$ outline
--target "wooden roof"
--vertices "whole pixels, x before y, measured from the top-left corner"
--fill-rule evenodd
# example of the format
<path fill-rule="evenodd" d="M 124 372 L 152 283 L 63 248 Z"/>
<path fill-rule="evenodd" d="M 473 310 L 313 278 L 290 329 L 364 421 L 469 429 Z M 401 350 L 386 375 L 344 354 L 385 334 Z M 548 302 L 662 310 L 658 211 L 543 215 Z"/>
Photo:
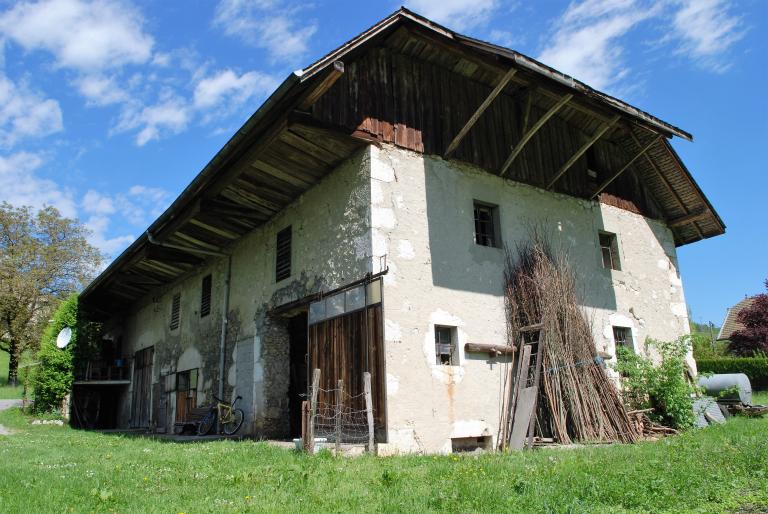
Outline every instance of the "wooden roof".
<path fill-rule="evenodd" d="M 106 312 L 124 307 L 158 286 L 172 282 L 191 271 L 210 255 L 221 255 L 230 244 L 268 220 L 311 187 L 355 151 L 370 142 L 386 141 L 419 151 L 442 154 L 451 146 L 456 158 L 471 161 L 488 169 L 503 168 L 498 172 L 512 179 L 542 185 L 526 175 L 526 148 L 517 161 L 502 168 L 503 155 L 499 149 L 480 156 L 471 134 L 461 143 L 454 134 L 429 134 L 415 130 L 412 122 L 398 127 L 391 119 L 339 120 L 349 111 L 351 79 L 345 76 L 345 63 L 351 67 L 374 49 L 411 58 L 464 78 L 478 95 L 496 94 L 508 104 L 522 102 L 520 95 L 528 93 L 530 112 L 543 113 L 558 109 L 551 119 L 578 130 L 574 140 L 596 133 L 634 158 L 627 166 L 643 183 L 627 182 L 648 190 L 673 232 L 678 245 L 724 233 L 724 225 L 666 139 L 676 136 L 691 140 L 690 134 L 632 106 L 597 91 L 580 82 L 519 53 L 457 34 L 402 8 L 300 72 L 292 73 L 203 169 L 171 206 L 82 293 L 83 302 Z M 567 167 L 546 186 L 565 193 L 588 197 L 592 190 L 576 187 L 578 181 L 567 176 Z M 456 108 L 452 114 L 462 125 L 465 119 Z M 367 97 L 379 97 L 384 93 L 369 91 Z M 438 131 L 453 130 L 447 122 Z M 499 83 L 503 76 L 510 85 Z M 538 136 L 531 136 L 532 148 Z"/>

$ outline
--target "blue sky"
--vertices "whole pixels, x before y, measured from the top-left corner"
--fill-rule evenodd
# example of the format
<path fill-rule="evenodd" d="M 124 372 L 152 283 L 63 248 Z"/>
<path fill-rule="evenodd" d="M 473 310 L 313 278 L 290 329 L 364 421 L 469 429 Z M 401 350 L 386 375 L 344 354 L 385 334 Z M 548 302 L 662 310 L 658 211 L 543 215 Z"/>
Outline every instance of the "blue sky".
<path fill-rule="evenodd" d="M 116 256 L 165 208 L 267 96 L 292 70 L 301 68 L 400 7 L 398 2 L 320 1 L 306 3 L 278 0 L 187 2 L 48 0 L 37 2 L 4 2 L 0 6 L 0 200 L 33 206 L 54 205 L 67 215 L 79 217 L 93 232 L 91 240 L 109 256 Z M 585 0 L 579 1 L 413 0 L 406 6 L 455 30 L 516 49 L 644 109 L 694 134 L 694 144 L 676 139 L 673 144 L 728 226 L 726 235 L 680 248 L 679 253 L 686 295 L 695 320 L 720 322 L 728 306 L 749 294 L 759 293 L 768 274 L 768 169 L 764 155 L 768 142 L 768 102 L 764 93 L 768 77 L 768 2 L 761 0 Z"/>

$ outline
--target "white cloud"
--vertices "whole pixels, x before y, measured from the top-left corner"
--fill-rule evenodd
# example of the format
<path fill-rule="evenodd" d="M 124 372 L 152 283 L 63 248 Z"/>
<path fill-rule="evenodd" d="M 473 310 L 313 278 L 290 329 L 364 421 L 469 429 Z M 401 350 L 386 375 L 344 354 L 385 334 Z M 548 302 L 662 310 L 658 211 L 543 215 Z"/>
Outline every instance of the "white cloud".
<path fill-rule="evenodd" d="M 714 71 L 723 71 L 728 67 L 719 57 L 744 36 L 746 31 L 742 19 L 730 13 L 732 4 L 725 0 L 681 0 L 675 3 L 680 6 L 673 19 L 675 34 L 681 41 L 678 51 L 692 58 L 701 65 Z"/>
<path fill-rule="evenodd" d="M 2 200 L 18 207 L 23 206 L 29 206 L 35 209 L 51 206 L 57 208 L 65 217 L 77 217 L 77 204 L 71 191 L 62 188 L 56 182 L 39 177 L 36 173 L 43 163 L 43 159 L 39 155 L 26 152 L 18 152 L 7 156 L 0 156 L 0 191 L 2 191 Z"/>
<path fill-rule="evenodd" d="M 61 131 L 63 127 L 63 116 L 58 102 L 54 99 L 46 98 L 34 92 L 28 84 L 24 83 L 17 85 L 4 76 L 0 75 L 0 144 L 9 148 L 22 138 L 43 137 Z"/>
<path fill-rule="evenodd" d="M 221 0 L 217 6 L 213 24 L 227 35 L 237 37 L 254 46 L 267 50 L 273 60 L 293 60 L 305 54 L 307 50 L 309 40 L 317 30 L 317 26 L 314 22 L 304 26 L 297 26 L 295 13 L 298 9 L 284 6 L 279 0 Z"/>
<path fill-rule="evenodd" d="M 75 84 L 79 91 L 91 104 L 99 106 L 105 106 L 125 102 L 129 100 L 129 95 L 124 89 L 120 87 L 115 78 L 97 74 L 89 74 L 77 78 Z"/>
<path fill-rule="evenodd" d="M 55 56 L 57 66 L 83 70 L 91 70 L 116 67 L 130 63 L 145 63 L 151 58 L 153 38 L 144 32 L 142 18 L 136 9 L 126 3 L 115 0 L 44 0 L 37 2 L 20 2 L 0 16 L 0 32 L 28 50 L 46 50 Z"/>
<path fill-rule="evenodd" d="M 138 130 L 135 141 L 138 146 L 142 146 L 152 140 L 159 139 L 162 135 L 179 133 L 185 129 L 190 121 L 191 114 L 185 100 L 171 93 L 154 105 L 127 108 L 121 115 L 121 119 L 114 130 L 120 132 Z"/>
<path fill-rule="evenodd" d="M 239 76 L 229 68 L 199 81 L 194 91 L 194 103 L 197 108 L 209 108 L 217 105 L 224 101 L 234 102 L 239 104 L 243 103 L 255 95 L 264 95 L 272 91 L 277 85 L 276 79 L 272 76 L 255 71 L 250 71 Z"/>
<path fill-rule="evenodd" d="M 554 33 L 548 38 L 550 42 L 537 58 L 544 63 L 570 75 L 598 89 L 605 89 L 616 85 L 629 71 L 622 58 L 624 51 L 621 40 L 626 34 L 641 22 L 659 13 L 658 5 L 640 3 L 633 0 L 586 0 L 579 3 L 572 3 L 555 23 Z"/>
<path fill-rule="evenodd" d="M 88 218 L 84 223 L 85 227 L 90 231 L 89 242 L 108 257 L 113 257 L 134 241 L 135 237 L 129 234 L 110 237 L 107 234 L 109 227 L 111 221 L 109 217 L 102 215 L 95 215 Z"/>
<path fill-rule="evenodd" d="M 491 15 L 499 6 L 499 0 L 412 0 L 406 3 L 407 7 L 424 16 L 455 30 L 460 31 L 486 23 Z"/>

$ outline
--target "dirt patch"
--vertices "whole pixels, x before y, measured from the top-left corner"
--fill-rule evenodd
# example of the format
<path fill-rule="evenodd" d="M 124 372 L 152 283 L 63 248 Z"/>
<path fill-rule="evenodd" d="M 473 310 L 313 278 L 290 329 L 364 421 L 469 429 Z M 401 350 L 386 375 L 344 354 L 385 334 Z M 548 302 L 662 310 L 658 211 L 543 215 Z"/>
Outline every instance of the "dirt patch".
<path fill-rule="evenodd" d="M 21 406 L 22 404 L 21 400 L 0 400 L 0 410 L 3 410 L 14 407 Z M 0 425 L 0 435 L 10 435 L 12 432 L 8 429 L 2 425 Z"/>

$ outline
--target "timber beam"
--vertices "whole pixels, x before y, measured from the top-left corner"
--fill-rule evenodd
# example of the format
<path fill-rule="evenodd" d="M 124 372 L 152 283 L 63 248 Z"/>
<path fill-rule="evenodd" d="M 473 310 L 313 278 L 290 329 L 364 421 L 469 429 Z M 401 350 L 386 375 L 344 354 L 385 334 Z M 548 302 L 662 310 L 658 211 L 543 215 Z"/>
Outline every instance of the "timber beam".
<path fill-rule="evenodd" d="M 705 210 L 697 213 L 693 213 L 683 216 L 671 219 L 667 221 L 667 225 L 671 228 L 677 227 L 700 221 L 707 218 L 711 216 L 709 209 L 705 209 Z"/>
<path fill-rule="evenodd" d="M 504 176 L 510 168 L 517 157 L 532 137 L 543 127 L 545 123 L 569 102 L 573 98 L 573 94 L 566 94 L 560 98 L 558 102 L 547 111 L 523 136 L 516 146 L 515 145 L 510 155 L 504 163 L 499 173 L 500 176 Z"/>
<path fill-rule="evenodd" d="M 654 161 L 647 152 L 642 154 L 670 194 L 672 195 L 679 207 L 687 216 L 690 212 L 683 201 L 668 180 L 663 174 Z M 638 147 L 642 147 L 642 144 L 634 131 L 630 130 L 630 134 L 633 140 Z M 694 221 L 693 225 L 700 239 L 704 239 L 703 233 L 696 223 Z"/>
<path fill-rule="evenodd" d="M 481 116 L 496 98 L 505 88 L 517 71 L 516 69 L 510 68 L 500 79 L 496 86 L 475 111 L 459 132 L 450 143 L 444 154 L 446 158 L 456 150 L 461 142 Z"/>
<path fill-rule="evenodd" d="M 151 260 L 163 262 L 178 263 L 191 264 L 195 265 L 200 264 L 203 260 L 201 258 L 179 250 L 155 245 L 150 243 L 147 248 L 146 253 L 146 258 Z"/>
<path fill-rule="evenodd" d="M 516 349 L 512 346 L 484 343 L 477 343 L 467 342 L 465 345 L 465 352 L 487 353 L 491 356 L 506 355 L 513 355 Z"/>
<path fill-rule="evenodd" d="M 643 155 L 664 136 L 660 135 L 656 137 L 631 158 L 624 166 L 608 178 L 601 184 L 598 187 L 591 197 L 592 201 L 638 159 Z"/>
<path fill-rule="evenodd" d="M 575 163 L 581 156 L 585 153 L 606 133 L 619 121 L 620 117 L 617 115 L 610 121 L 602 125 L 598 131 L 583 145 L 576 152 L 558 171 L 549 182 L 545 188 L 549 191 L 554 185 Z"/>
<path fill-rule="evenodd" d="M 204 201 L 202 205 L 201 210 L 215 215 L 228 217 L 239 218 L 258 221 L 264 221 L 268 218 L 263 211 L 246 207 L 236 203 L 215 199 Z"/>

